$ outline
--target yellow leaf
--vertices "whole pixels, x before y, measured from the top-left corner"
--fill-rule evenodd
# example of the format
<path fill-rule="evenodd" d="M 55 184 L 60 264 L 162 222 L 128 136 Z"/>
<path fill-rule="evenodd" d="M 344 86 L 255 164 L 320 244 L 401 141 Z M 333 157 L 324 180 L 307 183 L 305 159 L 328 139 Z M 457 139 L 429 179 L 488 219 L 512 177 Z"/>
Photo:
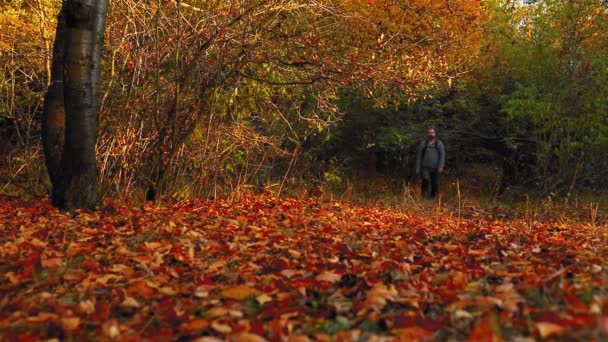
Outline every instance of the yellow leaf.
<path fill-rule="evenodd" d="M 222 296 L 229 299 L 239 300 L 243 300 L 251 296 L 257 296 L 261 293 L 257 289 L 244 285 L 232 287 L 226 289 L 221 292 Z"/>
<path fill-rule="evenodd" d="M 272 301 L 272 297 L 266 294 L 259 295 L 261 296 L 256 297 L 256 299 L 259 303 L 263 305 L 264 304 L 269 302 Z"/>
<path fill-rule="evenodd" d="M 558 335 L 562 333 L 566 329 L 562 326 L 554 323 L 548 322 L 538 322 L 534 324 L 542 339 L 552 335 Z"/>

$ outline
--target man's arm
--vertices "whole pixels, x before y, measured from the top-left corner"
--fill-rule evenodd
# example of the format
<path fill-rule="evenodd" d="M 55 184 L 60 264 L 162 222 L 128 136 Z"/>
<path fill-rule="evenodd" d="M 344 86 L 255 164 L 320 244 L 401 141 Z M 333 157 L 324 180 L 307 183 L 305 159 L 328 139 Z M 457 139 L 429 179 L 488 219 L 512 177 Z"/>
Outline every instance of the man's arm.
<path fill-rule="evenodd" d="M 416 169 L 416 173 L 419 174 L 421 169 L 422 157 L 424 147 L 424 143 L 420 143 L 417 149 Z"/>
<path fill-rule="evenodd" d="M 439 160 L 438 171 L 441 172 L 443 171 L 445 164 L 445 149 L 444 145 L 440 140 L 437 145 L 439 153 Z"/>

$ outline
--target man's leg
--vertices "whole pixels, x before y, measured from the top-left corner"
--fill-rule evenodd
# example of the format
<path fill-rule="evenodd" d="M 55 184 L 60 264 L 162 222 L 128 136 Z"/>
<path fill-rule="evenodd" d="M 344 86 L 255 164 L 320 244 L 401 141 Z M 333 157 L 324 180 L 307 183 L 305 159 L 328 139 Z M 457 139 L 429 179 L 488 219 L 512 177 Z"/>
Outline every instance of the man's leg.
<path fill-rule="evenodd" d="M 426 168 L 423 168 L 422 171 L 421 191 L 423 199 L 429 199 L 431 195 L 430 193 L 431 181 L 430 170 Z"/>
<path fill-rule="evenodd" d="M 430 172 L 431 184 L 431 198 L 435 198 L 439 193 L 439 172 L 435 169 Z"/>

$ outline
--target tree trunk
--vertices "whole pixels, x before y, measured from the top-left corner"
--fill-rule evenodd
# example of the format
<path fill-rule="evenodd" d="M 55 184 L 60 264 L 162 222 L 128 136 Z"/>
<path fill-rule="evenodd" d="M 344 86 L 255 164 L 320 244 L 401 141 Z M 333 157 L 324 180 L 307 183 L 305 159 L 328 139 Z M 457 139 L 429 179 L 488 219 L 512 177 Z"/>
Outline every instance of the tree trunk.
<path fill-rule="evenodd" d="M 42 122 L 42 138 L 45 158 L 50 179 L 52 184 L 57 184 L 61 178 L 61 158 L 63 150 L 65 130 L 65 112 L 63 86 L 64 63 L 66 44 L 66 18 L 65 11 L 63 10 L 59 13 L 56 31 L 56 36 L 53 48 L 53 54 L 51 72 L 51 81 L 45 97 Z"/>
<path fill-rule="evenodd" d="M 52 201 L 54 206 L 67 210 L 82 208 L 93 209 L 100 204 L 99 179 L 95 152 L 98 116 L 97 96 L 100 73 L 100 65 L 103 46 L 103 37 L 108 4 L 108 0 L 65 0 L 60 14 L 53 56 L 53 64 L 63 71 L 57 78 L 56 87 L 50 86 L 46 100 L 44 142 L 47 165 L 53 186 Z M 63 103 L 65 128 L 63 148 L 58 147 L 62 137 L 60 121 L 61 103 Z M 61 149 L 61 159 L 57 160 L 57 149 Z M 59 85 L 63 80 L 63 88 Z"/>

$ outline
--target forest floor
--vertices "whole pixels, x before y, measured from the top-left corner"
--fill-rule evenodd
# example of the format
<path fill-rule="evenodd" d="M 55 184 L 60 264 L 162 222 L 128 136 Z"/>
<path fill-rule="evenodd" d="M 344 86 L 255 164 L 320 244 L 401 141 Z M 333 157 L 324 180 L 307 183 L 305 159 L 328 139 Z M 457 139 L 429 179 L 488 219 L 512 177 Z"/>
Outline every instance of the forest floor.
<path fill-rule="evenodd" d="M 585 213 L 554 211 L 554 216 L 525 210 L 484 209 L 470 203 L 413 202 L 407 209 L 316 199 L 278 199 L 261 195 L 245 197 L 233 202 L 193 200 L 162 204 L 128 205 L 109 199 L 98 212 L 62 213 L 49 206 L 47 199 L 24 201 L 0 197 L 0 341 L 69 340 L 185 340 L 210 341 L 230 339 L 234 341 L 384 340 L 396 337 L 404 341 L 449 339 L 479 341 L 516 340 L 608 340 L 608 227 L 600 209 L 592 207 Z"/>

